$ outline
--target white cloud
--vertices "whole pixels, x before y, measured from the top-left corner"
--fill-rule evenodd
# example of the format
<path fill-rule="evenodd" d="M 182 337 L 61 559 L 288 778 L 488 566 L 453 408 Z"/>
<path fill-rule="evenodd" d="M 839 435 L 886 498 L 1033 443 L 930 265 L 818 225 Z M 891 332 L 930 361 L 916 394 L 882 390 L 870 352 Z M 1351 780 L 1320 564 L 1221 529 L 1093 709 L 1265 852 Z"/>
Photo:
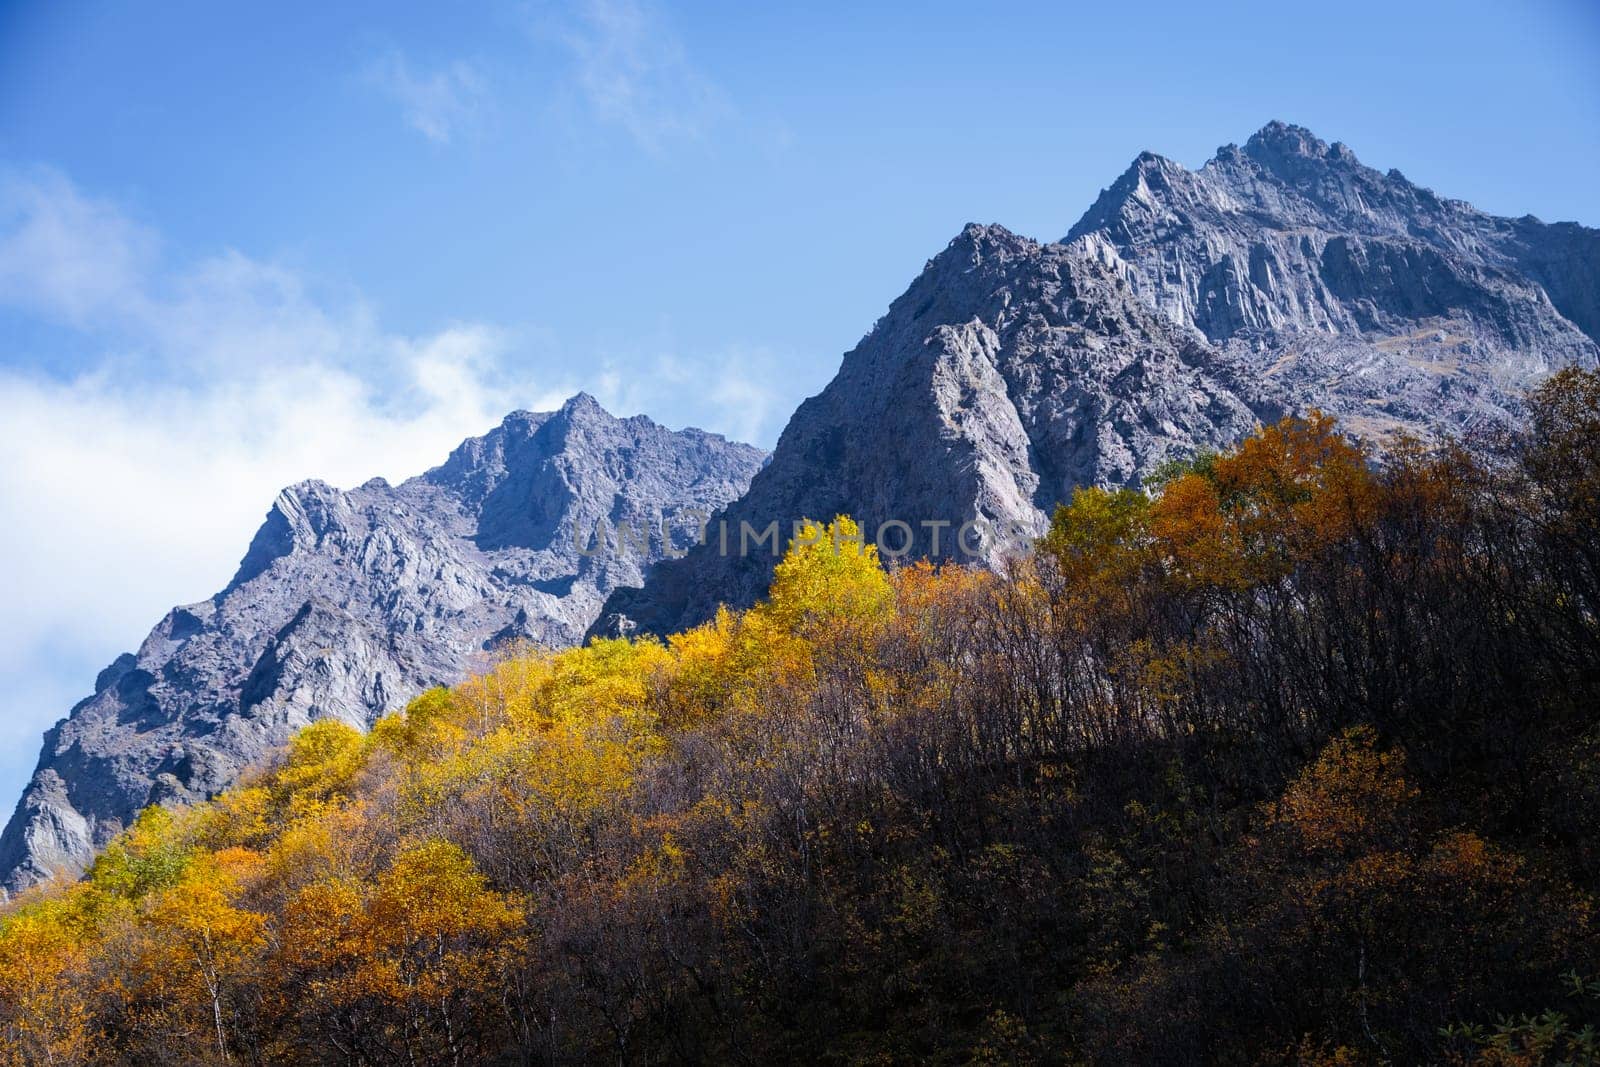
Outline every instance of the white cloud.
<path fill-rule="evenodd" d="M 401 106 L 405 120 L 411 127 L 435 143 L 446 144 L 456 137 L 476 129 L 489 100 L 487 81 L 473 64 L 460 60 L 431 72 L 415 71 L 402 52 L 391 51 L 370 64 L 366 73 L 369 81 Z"/>
<path fill-rule="evenodd" d="M 574 58 L 576 86 L 597 119 L 620 126 L 642 147 L 651 152 L 663 150 L 670 142 L 698 139 L 731 109 L 722 91 L 693 64 L 680 37 L 657 11 L 639 0 L 585 0 L 577 6 L 573 19 L 556 34 Z"/>
<path fill-rule="evenodd" d="M 264 374 L 189 383 L 137 384 L 98 374 L 61 382 L 13 373 L 0 374 L 0 405 L 9 413 L 0 436 L 0 504 L 9 520 L 0 530 L 0 572 L 11 599 L 0 621 L 0 649 L 19 649 L 55 618 L 98 642 L 129 642 L 175 601 L 203 598 L 224 583 L 280 486 L 313 476 L 347 487 L 380 474 L 397 481 L 439 462 L 464 436 L 489 428 L 518 403 L 472 374 L 469 361 L 483 354 L 484 334 L 460 329 L 418 342 L 394 341 L 394 371 L 417 396 L 397 411 L 368 383 L 345 371 L 313 363 L 293 363 Z M 533 402 L 548 407 L 561 401 L 551 395 Z"/>
<path fill-rule="evenodd" d="M 556 43 L 570 61 L 567 87 L 590 120 L 622 129 L 639 147 L 656 154 L 676 143 L 700 139 L 734 111 L 722 90 L 693 62 L 683 41 L 665 16 L 648 0 L 565 0 L 537 10 L 531 29 L 543 41 Z M 372 60 L 363 70 L 364 81 L 398 104 L 408 125 L 438 145 L 480 130 L 493 102 L 487 78 L 479 65 L 459 60 L 431 70 L 421 68 L 396 48 Z"/>
<path fill-rule="evenodd" d="M 276 363 L 291 359 L 349 361 L 382 343 L 369 311 L 358 301 L 330 302 L 318 299 L 299 275 L 230 250 L 177 270 L 162 260 L 162 242 L 156 232 L 129 219 L 112 204 L 86 195 L 60 173 L 40 168 L 30 172 L 0 172 L 0 301 L 37 318 L 53 320 L 143 357 L 143 362 L 192 373 L 236 366 L 242 356 L 267 357 Z"/>

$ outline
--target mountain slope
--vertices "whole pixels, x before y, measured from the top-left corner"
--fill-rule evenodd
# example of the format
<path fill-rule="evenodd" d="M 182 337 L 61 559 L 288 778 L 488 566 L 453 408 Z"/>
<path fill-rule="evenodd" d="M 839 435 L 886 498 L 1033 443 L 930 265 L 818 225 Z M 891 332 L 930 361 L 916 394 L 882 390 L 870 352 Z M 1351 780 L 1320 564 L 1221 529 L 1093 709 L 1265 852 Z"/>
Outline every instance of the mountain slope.
<path fill-rule="evenodd" d="M 909 526 L 884 530 L 883 547 L 899 549 L 908 532 L 916 537 L 907 555 L 987 559 L 1044 528 L 1047 510 L 1079 484 L 1127 484 L 1164 459 L 1235 440 L 1276 409 L 1207 345 L 1146 307 L 1114 271 L 1061 245 L 1042 245 L 995 226 L 969 225 L 921 274 L 857 348 L 846 355 L 836 379 L 798 409 L 749 491 L 722 515 L 707 543 L 653 568 L 643 590 L 622 589 L 613 594 L 597 624 L 602 631 L 627 621 L 661 634 L 702 621 L 722 602 L 746 605 L 765 590 L 775 558 L 769 546 L 741 554 L 738 534 L 744 523 L 759 532 L 775 521 L 785 541 L 796 519 L 850 513 L 871 537 L 887 521 Z M 723 521 L 729 528 L 726 551 L 718 536 Z"/>
<path fill-rule="evenodd" d="M 617 420 L 582 393 L 554 413 L 514 413 L 488 434 L 462 443 L 442 466 L 395 487 L 378 479 L 347 492 L 310 480 L 280 493 L 229 586 L 208 601 L 172 609 L 135 653 L 125 654 L 99 675 L 94 693 L 47 733 L 38 769 L 0 840 L 0 884 L 15 890 L 60 869 L 77 870 L 138 811 L 151 802 L 191 802 L 214 793 L 282 744 L 302 724 L 331 716 L 361 727 L 426 687 L 458 679 L 494 644 L 514 637 L 556 647 L 577 642 L 613 587 L 642 580 L 641 566 L 661 555 L 660 518 L 680 510 L 713 510 L 739 495 L 764 457 L 760 450 L 693 429 L 674 433 L 642 417 Z M 610 530 L 625 522 L 658 530 L 646 552 L 579 550 L 574 530 L 592 533 L 597 523 Z"/>
<path fill-rule="evenodd" d="M 996 227 L 970 226 L 936 258 L 843 363 L 832 384 L 797 410 L 767 466 L 725 516 L 733 535 L 653 567 L 643 589 L 619 588 L 603 608 L 595 633 L 639 628 L 661 633 L 701 622 L 722 602 L 746 606 L 765 590 L 774 560 L 769 550 L 741 556 L 736 533 L 777 521 L 785 537 L 795 519 L 851 512 L 871 535 L 885 520 L 901 519 L 921 534 L 913 553 L 995 560 L 1005 538 L 969 537 L 970 555 L 919 524 L 976 520 L 1037 532 L 1047 511 L 1079 485 L 1130 485 L 1167 456 L 1234 441 L 1260 419 L 1321 406 L 1358 434 L 1462 432 L 1515 419 L 1524 391 L 1560 365 L 1594 366 L 1600 357 L 1600 233 L 1580 226 L 1498 218 L 1364 166 L 1343 145 L 1327 145 L 1300 128 L 1272 122 L 1241 148 L 1228 146 L 1197 172 L 1144 152 L 1058 244 L 1041 245 Z M 892 528 L 884 540 L 898 548 L 905 534 Z"/>

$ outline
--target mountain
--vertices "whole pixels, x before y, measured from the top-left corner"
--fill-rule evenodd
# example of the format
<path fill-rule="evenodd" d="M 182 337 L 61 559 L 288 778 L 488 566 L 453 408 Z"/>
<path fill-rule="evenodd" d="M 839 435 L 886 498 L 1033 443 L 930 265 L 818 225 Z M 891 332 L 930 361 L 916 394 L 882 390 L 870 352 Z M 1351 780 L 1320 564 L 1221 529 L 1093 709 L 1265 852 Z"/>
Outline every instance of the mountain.
<path fill-rule="evenodd" d="M 740 554 L 741 523 L 761 532 L 775 520 L 786 538 L 795 519 L 851 512 L 871 535 L 886 520 L 903 520 L 919 535 L 912 553 L 993 561 L 1013 539 L 983 531 L 1038 531 L 1051 508 L 1079 485 L 1131 485 L 1167 457 L 1236 440 L 1257 422 L 1320 406 L 1359 435 L 1463 433 L 1517 419 L 1520 395 L 1556 367 L 1600 361 L 1600 232 L 1573 224 L 1498 218 L 1365 166 L 1342 144 L 1327 145 L 1303 128 L 1273 122 L 1239 146 L 1226 146 L 1197 172 L 1143 152 L 1059 243 L 1039 244 L 996 226 L 970 225 L 935 258 L 844 361 L 835 379 L 794 414 L 768 464 L 723 517 L 732 534 L 653 566 L 642 588 L 619 588 L 607 602 L 593 632 L 670 631 L 705 620 L 721 602 L 743 607 L 764 592 L 775 559 L 768 550 Z M 976 522 L 964 548 L 949 535 L 965 522 Z M 882 540 L 899 549 L 906 531 L 892 526 Z"/>
<path fill-rule="evenodd" d="M 1253 428 L 1265 401 L 1208 345 L 1147 307 L 1115 271 L 1060 244 L 1042 245 L 995 226 L 970 225 L 938 255 L 845 360 L 833 382 L 799 407 L 749 491 L 719 516 L 708 539 L 683 558 L 653 567 L 643 589 L 619 588 L 600 615 L 600 633 L 626 621 L 662 634 L 703 621 L 723 602 L 743 606 L 765 592 L 775 558 L 770 544 L 739 543 L 742 529 L 763 532 L 775 521 L 785 543 L 795 519 L 849 513 L 873 536 L 885 522 L 904 522 L 913 536 L 909 556 L 963 556 L 957 539 L 986 559 L 1022 535 L 1042 533 L 1047 509 L 1078 485 L 1132 482 L 1155 462 L 1235 440 Z M 887 548 L 899 549 L 907 530 L 885 529 Z M 724 522 L 729 532 L 725 551 L 720 535 Z"/>
<path fill-rule="evenodd" d="M 147 802 L 188 802 L 224 787 L 308 720 L 334 716 L 362 726 L 426 686 L 459 678 L 489 647 L 515 637 L 559 647 L 591 633 L 672 632 L 760 597 L 797 519 L 850 514 L 892 555 L 994 562 L 1045 528 L 1048 512 L 1080 485 L 1135 485 L 1161 461 L 1229 443 L 1282 414 L 1321 406 L 1359 435 L 1464 433 L 1518 419 L 1520 394 L 1558 366 L 1600 364 L 1600 230 L 1494 216 L 1361 164 L 1348 148 L 1276 122 L 1194 171 L 1144 152 L 1059 242 L 1039 243 L 996 226 L 969 225 L 933 259 L 843 362 L 833 382 L 798 408 L 771 456 L 695 430 L 672 433 L 642 418 L 615 420 L 581 394 L 554 414 L 516 413 L 488 435 L 465 442 L 441 467 L 397 487 L 376 481 L 345 493 L 308 481 L 280 495 L 229 586 L 209 601 L 174 609 L 139 649 L 103 671 L 93 693 L 47 735 L 39 768 L 0 840 L 0 880 L 17 888 L 57 868 L 77 869 Z M 641 550 L 590 551 L 594 525 L 652 527 L 671 517 L 676 547 L 694 539 L 694 514 L 721 510 L 682 558 L 656 533 Z"/>
<path fill-rule="evenodd" d="M 1198 172 L 1145 152 L 1093 205 L 1066 236 L 1070 247 L 1119 271 L 1148 305 L 1242 359 L 1287 405 L 1336 407 L 1356 429 L 1465 429 L 1507 417 L 1528 385 L 1559 366 L 1593 361 L 1600 328 L 1600 230 L 1498 218 L 1415 185 L 1394 169 L 1385 174 L 1364 166 L 1344 144 L 1326 144 L 1303 128 L 1273 122 L 1239 146 L 1223 146 Z"/>
<path fill-rule="evenodd" d="M 765 457 L 760 450 L 697 430 L 670 431 L 643 417 L 616 419 L 582 393 L 553 413 L 514 412 L 489 434 L 463 442 L 440 467 L 393 487 L 379 478 L 347 492 L 310 480 L 282 491 L 226 588 L 205 602 L 173 608 L 139 647 L 101 671 L 93 692 L 47 733 L 38 767 L 0 841 L 0 886 L 16 890 L 62 869 L 77 871 L 142 808 L 153 802 L 190 802 L 213 794 L 277 749 L 298 726 L 330 716 L 363 727 L 426 687 L 459 679 L 496 644 L 518 638 L 549 646 L 576 644 L 613 588 L 642 580 L 642 566 L 662 555 L 661 522 L 687 510 L 709 512 L 737 498 Z M 612 536 L 621 524 L 656 530 L 645 551 L 597 550 L 592 539 L 597 523 Z"/>

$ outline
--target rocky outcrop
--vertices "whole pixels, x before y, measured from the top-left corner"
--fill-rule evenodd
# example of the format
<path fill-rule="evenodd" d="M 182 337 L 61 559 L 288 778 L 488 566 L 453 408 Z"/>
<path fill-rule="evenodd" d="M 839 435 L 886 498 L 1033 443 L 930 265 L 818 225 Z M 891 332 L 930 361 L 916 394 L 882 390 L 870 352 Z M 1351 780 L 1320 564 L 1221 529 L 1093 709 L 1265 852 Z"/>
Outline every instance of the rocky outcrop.
<path fill-rule="evenodd" d="M 984 530 L 1038 531 L 1050 509 L 1079 485 L 1136 485 L 1153 464 L 1201 446 L 1225 444 L 1285 412 L 1322 407 L 1359 435 L 1460 433 L 1517 418 L 1519 395 L 1556 367 L 1598 361 L 1600 232 L 1579 226 L 1497 218 L 1361 164 L 1344 145 L 1327 145 L 1302 128 L 1273 123 L 1194 172 L 1151 153 L 1142 153 L 1058 244 L 1038 244 L 994 226 L 968 226 L 922 274 L 842 364 L 832 384 L 797 410 L 767 466 L 722 518 L 733 532 L 778 521 L 785 537 L 796 518 L 852 513 L 872 535 L 885 521 L 904 520 L 919 534 L 912 553 L 994 561 L 1008 542 Z M 714 537 L 684 558 L 655 565 L 643 588 L 620 588 L 603 608 L 595 633 L 630 626 L 663 633 L 702 621 L 721 603 L 747 605 L 765 591 L 775 558 Z M 905 532 L 891 526 L 879 546 L 900 548 Z M 949 536 L 965 522 L 974 522 L 966 546 Z"/>
<path fill-rule="evenodd" d="M 461 444 L 442 466 L 395 487 L 378 479 L 346 492 L 312 480 L 281 492 L 227 587 L 210 600 L 173 609 L 137 649 L 101 672 L 92 694 L 46 735 L 39 767 L 0 840 L 0 879 L 13 891 L 59 871 L 75 872 L 148 803 L 188 803 L 216 793 L 282 745 L 296 727 L 330 716 L 362 728 L 428 686 L 457 680 L 497 644 L 514 638 L 559 647 L 579 640 L 614 587 L 641 582 L 644 567 L 663 553 L 661 519 L 721 507 L 739 495 L 764 458 L 762 451 L 696 430 L 671 432 L 642 417 L 617 420 L 584 394 L 553 413 L 514 413 L 492 432 Z M 616 549 L 616 529 L 654 530 L 642 548 Z M 610 539 L 604 551 L 594 539 L 596 526 Z"/>
<path fill-rule="evenodd" d="M 1207 344 L 1146 306 L 1118 272 L 1061 244 L 1042 245 L 995 226 L 970 225 L 938 256 L 844 361 L 834 381 L 798 409 L 750 490 L 712 523 L 711 536 L 685 558 L 654 566 L 643 589 L 619 589 L 604 608 L 597 633 L 624 619 L 645 630 L 664 633 L 704 620 L 720 603 L 747 604 L 764 592 L 779 548 L 798 519 L 850 514 L 890 553 L 987 561 L 1045 528 L 1047 510 L 1081 484 L 1130 484 L 1156 462 L 1233 440 L 1250 430 L 1272 404 Z M 779 537 L 758 547 L 739 534 L 778 523 Z"/>
<path fill-rule="evenodd" d="M 1461 432 L 1515 416 L 1519 394 L 1557 366 L 1595 361 L 1600 327 L 1600 232 L 1580 226 L 1498 218 L 1415 185 L 1394 169 L 1384 174 L 1362 164 L 1346 145 L 1324 143 L 1305 129 L 1274 121 L 1240 146 L 1228 145 L 1196 172 L 1151 153 L 1143 153 L 1070 230 L 1066 243 L 1123 275 L 1143 301 L 1226 352 L 1290 407 L 1324 406 L 1337 412 L 1357 431 L 1409 430 Z"/>

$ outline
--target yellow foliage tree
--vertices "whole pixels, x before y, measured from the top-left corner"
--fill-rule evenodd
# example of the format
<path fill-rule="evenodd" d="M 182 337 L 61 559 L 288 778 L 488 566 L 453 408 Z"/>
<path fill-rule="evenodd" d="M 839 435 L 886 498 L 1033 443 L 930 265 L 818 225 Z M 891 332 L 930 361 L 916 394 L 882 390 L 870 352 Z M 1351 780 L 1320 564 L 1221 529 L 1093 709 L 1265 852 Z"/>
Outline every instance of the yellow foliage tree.
<path fill-rule="evenodd" d="M 178 1017 L 173 1024 L 181 1030 L 197 1016 L 208 1019 L 220 1061 L 231 1061 L 229 989 L 251 967 L 266 943 L 266 916 L 236 906 L 244 879 L 260 871 L 261 857 L 245 849 L 228 849 L 193 862 L 176 884 L 152 894 L 145 901 L 139 918 L 147 934 L 141 941 L 138 967 L 143 983 L 143 996 Z"/>
<path fill-rule="evenodd" d="M 285 763 L 272 779 L 272 799 L 289 821 L 315 813 L 331 802 L 349 793 L 366 760 L 366 742 L 362 732 L 336 719 L 324 719 L 302 729 L 291 739 Z"/>
<path fill-rule="evenodd" d="M 472 1063 L 472 1027 L 463 1026 L 462 1014 L 491 1001 L 503 962 L 515 954 L 523 915 L 513 898 L 491 890 L 461 848 L 439 839 L 405 843 L 387 868 L 370 878 L 335 877 L 306 886 L 288 903 L 283 921 L 291 933 L 279 950 L 278 961 L 301 980 L 306 999 L 297 1006 L 300 1013 L 338 1029 L 354 1018 L 376 1035 L 396 1034 L 414 1055 Z M 417 1041 L 438 1050 L 437 1057 L 415 1050 Z"/>
<path fill-rule="evenodd" d="M 67 1065 L 87 1062 L 93 1050 L 94 1029 L 81 984 L 70 980 L 86 966 L 92 944 L 86 939 L 80 905 L 83 894 L 80 890 L 31 903 L 0 920 L 0 1065 L 52 1064 Z"/>
<path fill-rule="evenodd" d="M 843 514 L 827 524 L 804 520 L 775 571 L 765 613 L 798 634 L 814 639 L 841 628 L 853 629 L 883 621 L 893 605 L 892 591 L 879 560 L 876 546 L 865 542 L 858 523 Z"/>

